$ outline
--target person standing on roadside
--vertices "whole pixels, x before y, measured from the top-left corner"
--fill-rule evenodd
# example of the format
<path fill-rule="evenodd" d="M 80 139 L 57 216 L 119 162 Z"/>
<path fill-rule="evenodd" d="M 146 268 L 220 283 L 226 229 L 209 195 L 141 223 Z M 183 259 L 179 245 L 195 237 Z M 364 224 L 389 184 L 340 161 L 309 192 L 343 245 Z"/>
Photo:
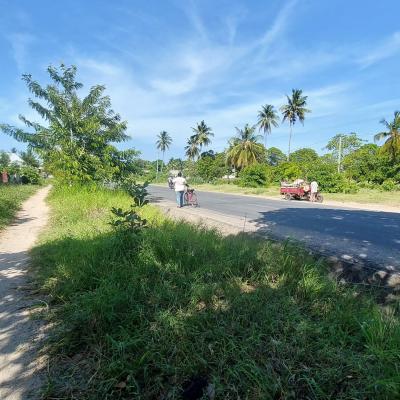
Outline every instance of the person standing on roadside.
<path fill-rule="evenodd" d="M 310 187 L 311 194 L 310 199 L 311 202 L 315 202 L 316 200 L 316 196 L 318 192 L 318 184 L 315 180 L 311 182 Z"/>
<path fill-rule="evenodd" d="M 180 171 L 177 176 L 171 181 L 173 182 L 176 195 L 177 207 L 182 209 L 183 205 L 183 199 L 184 195 L 185 187 L 187 184 L 186 179 L 182 177 L 182 173 Z"/>

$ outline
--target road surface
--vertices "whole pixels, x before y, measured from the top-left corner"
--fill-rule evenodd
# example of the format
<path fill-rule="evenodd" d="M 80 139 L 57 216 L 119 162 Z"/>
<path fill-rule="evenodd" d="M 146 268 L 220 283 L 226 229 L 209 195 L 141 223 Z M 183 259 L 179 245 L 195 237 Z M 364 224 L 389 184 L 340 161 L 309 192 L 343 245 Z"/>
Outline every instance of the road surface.
<path fill-rule="evenodd" d="M 291 238 L 302 242 L 312 249 L 317 250 L 324 254 L 333 255 L 342 260 L 352 262 L 360 262 L 365 265 L 382 270 L 395 271 L 400 271 L 400 213 L 370 211 L 331 206 L 299 201 L 274 200 L 258 197 L 199 191 L 198 196 L 200 207 L 196 212 L 200 213 L 210 211 L 224 216 L 235 217 L 242 225 L 244 219 L 255 227 L 257 232 L 279 238 Z M 175 193 L 166 187 L 150 186 L 150 191 L 153 202 L 169 200 L 174 201 Z M 184 216 L 185 208 L 180 210 Z"/>

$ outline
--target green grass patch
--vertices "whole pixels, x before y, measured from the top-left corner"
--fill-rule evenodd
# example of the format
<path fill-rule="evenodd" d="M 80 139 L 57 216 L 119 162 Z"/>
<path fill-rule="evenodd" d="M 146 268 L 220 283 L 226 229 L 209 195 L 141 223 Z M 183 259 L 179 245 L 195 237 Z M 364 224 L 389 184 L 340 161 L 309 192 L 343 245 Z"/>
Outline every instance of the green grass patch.
<path fill-rule="evenodd" d="M 23 201 L 29 197 L 37 190 L 38 186 L 26 185 L 8 185 L 0 184 L 0 230 L 10 223 L 19 209 Z"/>
<path fill-rule="evenodd" d="M 113 206 L 127 207 L 130 200 L 124 193 L 102 190 L 54 189 L 49 199 L 53 212 L 51 226 L 33 253 L 39 282 L 51 299 L 52 319 L 55 324 L 52 346 L 53 352 L 46 395 L 50 398 L 108 399 L 181 399 L 183 383 L 194 377 L 204 377 L 214 385 L 217 399 L 394 399 L 400 396 L 400 324 L 395 312 L 383 312 L 367 293 L 361 294 L 328 280 L 323 262 L 318 262 L 301 249 L 290 244 L 282 245 L 244 235 L 223 237 L 216 231 L 166 219 L 153 207 L 147 207 L 143 212 L 151 225 L 137 238 L 114 232 L 108 223 L 111 217 L 109 209 Z"/>

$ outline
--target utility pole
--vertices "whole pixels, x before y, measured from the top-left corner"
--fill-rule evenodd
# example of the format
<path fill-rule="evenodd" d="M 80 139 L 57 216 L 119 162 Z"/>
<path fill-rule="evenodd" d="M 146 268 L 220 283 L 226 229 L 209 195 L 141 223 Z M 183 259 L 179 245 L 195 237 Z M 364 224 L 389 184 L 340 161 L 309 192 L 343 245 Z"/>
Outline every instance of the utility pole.
<path fill-rule="evenodd" d="M 342 135 L 340 135 L 339 138 L 339 144 L 338 161 L 338 173 L 342 172 L 341 171 L 341 167 L 342 151 Z"/>

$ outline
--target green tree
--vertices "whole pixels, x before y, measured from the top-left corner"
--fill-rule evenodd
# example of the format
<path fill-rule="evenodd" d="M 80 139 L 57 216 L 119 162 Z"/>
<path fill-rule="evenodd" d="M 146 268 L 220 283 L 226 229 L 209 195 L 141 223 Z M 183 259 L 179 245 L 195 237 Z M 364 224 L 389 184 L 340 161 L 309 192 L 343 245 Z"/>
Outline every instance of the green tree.
<path fill-rule="evenodd" d="M 39 167 L 39 162 L 32 150 L 31 148 L 28 148 L 26 152 L 20 152 L 20 156 L 23 161 L 25 165 L 37 168 Z"/>
<path fill-rule="evenodd" d="M 308 148 L 302 148 L 295 151 L 291 154 L 291 161 L 299 163 L 300 165 L 315 162 L 319 158 L 317 153 L 314 149 Z"/>
<path fill-rule="evenodd" d="M 159 149 L 162 153 L 162 165 L 164 164 L 165 152 L 168 149 L 172 142 L 172 139 L 166 131 L 162 131 L 157 137 L 156 145 L 158 150 Z M 162 166 L 161 169 L 161 173 L 163 169 L 163 167 Z"/>
<path fill-rule="evenodd" d="M 278 123 L 279 119 L 277 112 L 275 110 L 273 105 L 265 104 L 261 109 L 258 114 L 258 120 L 257 125 L 259 126 L 259 130 L 263 130 L 264 134 L 264 145 L 267 149 L 267 135 L 271 133 L 273 127 L 278 127 Z"/>
<path fill-rule="evenodd" d="M 0 151 L 0 172 L 4 169 L 9 166 L 10 162 L 10 158 L 9 156 L 6 152 L 2 151 Z"/>
<path fill-rule="evenodd" d="M 356 150 L 360 148 L 363 144 L 364 140 L 358 137 L 357 133 L 352 132 L 348 134 L 338 134 L 331 138 L 328 143 L 324 149 L 329 150 L 337 160 L 339 156 L 339 150 L 341 150 L 341 156 L 344 157 Z"/>
<path fill-rule="evenodd" d="M 200 152 L 200 148 L 198 143 L 198 139 L 196 135 L 191 135 L 193 136 L 190 136 L 185 147 L 185 153 L 189 160 L 194 160 L 199 156 Z"/>
<path fill-rule="evenodd" d="M 206 147 L 211 144 L 211 140 L 210 137 L 214 136 L 214 133 L 213 133 L 211 128 L 205 124 L 204 120 L 201 121 L 201 122 L 197 124 L 196 128 L 191 128 L 195 134 L 191 137 L 194 137 L 199 148 L 199 152 L 204 147 Z"/>
<path fill-rule="evenodd" d="M 104 96 L 105 86 L 97 85 L 92 87 L 86 97 L 82 99 L 78 96 L 78 90 L 84 86 L 75 80 L 76 66 L 67 67 L 61 64 L 60 69 L 50 66 L 47 70 L 53 83 L 43 87 L 29 75 L 23 75 L 23 79 L 36 99 L 43 100 L 43 103 L 29 98 L 28 103 L 47 122 L 46 126 L 29 120 L 22 116 L 20 118 L 30 130 L 29 132 L 6 124 L 0 124 L 0 130 L 18 140 L 27 143 L 34 151 L 38 153 L 49 171 L 70 183 L 74 181 L 83 182 L 111 179 L 119 167 L 113 163 L 118 150 L 111 144 L 127 140 L 126 124 L 111 108 L 111 102 L 109 96 Z"/>
<path fill-rule="evenodd" d="M 268 165 L 272 166 L 276 166 L 283 162 L 287 160 L 287 158 L 285 154 L 279 149 L 275 147 L 271 147 L 267 149 L 266 150 L 266 161 Z"/>
<path fill-rule="evenodd" d="M 344 158 L 343 163 L 345 174 L 350 178 L 359 182 L 367 182 L 381 184 L 388 179 L 393 179 L 398 182 L 400 179 L 400 163 L 393 162 L 390 154 L 382 153 L 377 145 L 369 143 L 364 145 L 352 153 L 349 154 Z"/>
<path fill-rule="evenodd" d="M 224 153 L 216 153 L 214 154 L 205 154 L 197 161 L 196 166 L 196 175 L 209 182 L 215 179 L 221 178 L 230 172 L 226 165 L 225 161 L 226 157 Z"/>
<path fill-rule="evenodd" d="M 227 163 L 239 170 L 240 170 L 254 163 L 262 161 L 265 156 L 265 148 L 259 141 L 261 137 L 255 134 L 256 126 L 250 126 L 247 123 L 243 129 L 235 128 L 238 134 L 230 140 L 230 146 L 227 152 Z"/>
<path fill-rule="evenodd" d="M 387 130 L 378 133 L 374 136 L 374 140 L 379 141 L 385 139 L 387 139 L 381 149 L 386 153 L 390 155 L 393 160 L 397 157 L 400 151 L 400 111 L 394 111 L 394 118 L 392 122 L 389 122 L 383 119 L 379 122 L 384 125 Z"/>
<path fill-rule="evenodd" d="M 239 177 L 240 178 L 239 182 L 240 186 L 247 187 L 259 187 L 266 186 L 270 183 L 271 177 L 271 168 L 263 164 L 256 163 L 246 167 L 240 172 Z"/>
<path fill-rule="evenodd" d="M 283 122 L 288 121 L 290 126 L 289 142 L 288 147 L 288 160 L 290 160 L 292 129 L 298 119 L 304 125 L 305 114 L 311 112 L 310 110 L 306 108 L 307 102 L 307 96 L 302 95 L 302 90 L 298 89 L 292 89 L 292 97 L 287 96 L 287 104 L 283 105 L 280 109 L 283 115 Z"/>

